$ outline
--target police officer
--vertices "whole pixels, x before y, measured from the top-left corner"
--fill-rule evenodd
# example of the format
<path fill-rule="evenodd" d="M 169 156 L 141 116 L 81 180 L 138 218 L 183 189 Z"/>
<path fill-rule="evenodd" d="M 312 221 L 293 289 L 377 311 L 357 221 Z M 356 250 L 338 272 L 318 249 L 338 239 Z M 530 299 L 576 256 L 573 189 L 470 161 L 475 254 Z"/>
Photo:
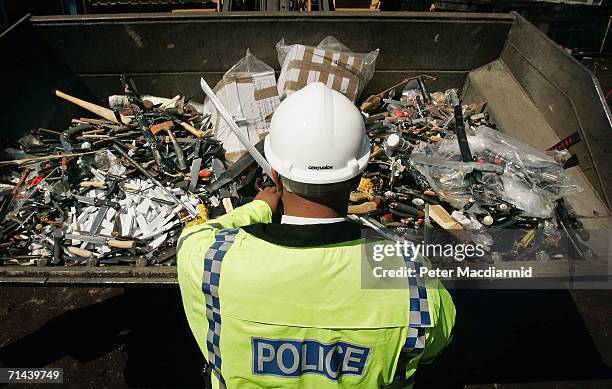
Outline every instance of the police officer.
<path fill-rule="evenodd" d="M 409 387 L 418 363 L 428 363 L 450 343 L 455 311 L 450 296 L 437 280 L 428 286 L 412 278 L 404 289 L 366 289 L 361 287 L 361 237 L 359 225 L 346 220 L 349 192 L 355 188 L 370 156 L 370 145 L 361 115 L 350 99 L 320 83 L 313 83 L 285 98 L 273 115 L 270 132 L 265 141 L 265 155 L 272 167 L 276 187 L 262 190 L 253 201 L 205 224 L 186 228 L 180 237 L 178 252 L 178 276 L 185 312 L 194 335 L 212 370 L 212 386 L 234 388 L 396 388 Z M 284 211 L 280 224 L 271 222 L 282 198 Z"/>

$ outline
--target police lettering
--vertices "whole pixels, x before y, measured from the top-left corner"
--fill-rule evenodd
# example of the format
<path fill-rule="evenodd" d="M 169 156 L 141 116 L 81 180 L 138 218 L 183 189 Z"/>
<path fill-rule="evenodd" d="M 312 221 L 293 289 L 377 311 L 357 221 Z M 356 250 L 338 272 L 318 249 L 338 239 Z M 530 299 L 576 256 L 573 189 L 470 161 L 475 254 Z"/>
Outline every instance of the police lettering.
<path fill-rule="evenodd" d="M 363 375 L 368 357 L 370 352 L 370 348 L 351 344 L 344 342 L 339 342 L 328 344 L 312 340 L 278 340 L 259 338 L 253 338 L 253 373 L 261 375 L 271 375 L 294 378 L 306 373 L 321 374 L 332 380 L 336 380 L 343 375 Z"/>

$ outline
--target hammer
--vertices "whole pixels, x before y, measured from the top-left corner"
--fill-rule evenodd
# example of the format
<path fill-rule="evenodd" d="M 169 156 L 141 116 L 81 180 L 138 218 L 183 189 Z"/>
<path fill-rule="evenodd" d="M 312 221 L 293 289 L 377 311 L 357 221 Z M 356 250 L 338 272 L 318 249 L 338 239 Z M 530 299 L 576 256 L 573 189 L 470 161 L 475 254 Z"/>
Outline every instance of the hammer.
<path fill-rule="evenodd" d="M 369 97 L 362 103 L 360 107 L 362 111 L 367 112 L 373 110 L 377 108 L 381 105 L 382 100 L 387 93 L 394 89 L 404 85 L 409 82 L 414 80 L 421 79 L 426 78 L 430 80 L 436 80 L 436 78 L 431 76 L 425 75 L 422 75 L 414 77 L 405 79 L 399 83 L 390 87 L 383 91 L 377 94 L 373 95 Z"/>
<path fill-rule="evenodd" d="M 150 127 L 151 132 L 156 135 L 161 131 L 166 131 L 173 145 L 176 155 L 178 161 L 179 169 L 183 172 L 187 167 L 183 150 L 178 143 L 172 131 L 171 131 L 174 127 L 174 123 L 169 120 L 161 123 L 155 124 Z"/>

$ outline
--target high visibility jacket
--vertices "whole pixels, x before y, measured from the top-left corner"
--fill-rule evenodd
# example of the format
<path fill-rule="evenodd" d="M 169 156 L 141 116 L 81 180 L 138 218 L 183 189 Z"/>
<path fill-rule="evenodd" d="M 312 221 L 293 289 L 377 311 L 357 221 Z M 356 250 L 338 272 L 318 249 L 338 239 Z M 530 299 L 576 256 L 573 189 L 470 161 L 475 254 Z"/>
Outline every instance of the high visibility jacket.
<path fill-rule="evenodd" d="M 379 388 L 393 381 L 400 354 L 409 356 L 405 370 L 406 378 L 413 375 L 419 362 L 428 362 L 445 348 L 450 341 L 455 314 L 453 303 L 448 293 L 438 281 L 430 285 L 411 284 L 406 289 L 365 289 L 361 287 L 361 238 L 359 225 L 347 221 L 333 224 L 301 225 L 271 224 L 271 210 L 265 202 L 256 200 L 212 221 L 185 229 L 179 239 L 178 254 L 178 276 L 184 307 L 192 332 L 213 370 L 213 387 L 244 388 Z"/>

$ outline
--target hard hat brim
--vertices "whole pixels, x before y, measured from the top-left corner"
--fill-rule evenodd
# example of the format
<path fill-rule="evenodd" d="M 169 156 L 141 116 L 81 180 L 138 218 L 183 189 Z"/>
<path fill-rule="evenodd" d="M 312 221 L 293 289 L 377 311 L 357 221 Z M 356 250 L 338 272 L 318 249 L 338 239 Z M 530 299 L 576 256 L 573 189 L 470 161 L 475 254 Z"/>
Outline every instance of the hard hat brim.
<path fill-rule="evenodd" d="M 337 183 L 349 180 L 360 174 L 366 167 L 371 153 L 370 146 L 370 142 L 368 136 L 364 134 L 363 149 L 361 154 L 358 158 L 348 162 L 344 167 L 331 166 L 328 170 L 327 165 L 323 168 L 319 169 L 315 166 L 308 166 L 312 169 L 300 169 L 295 167 L 292 161 L 285 160 L 281 160 L 272 149 L 271 144 L 271 138 L 269 133 L 264 142 L 264 150 L 266 158 L 274 170 L 275 170 L 282 176 L 294 181 L 306 184 L 328 184 Z"/>

